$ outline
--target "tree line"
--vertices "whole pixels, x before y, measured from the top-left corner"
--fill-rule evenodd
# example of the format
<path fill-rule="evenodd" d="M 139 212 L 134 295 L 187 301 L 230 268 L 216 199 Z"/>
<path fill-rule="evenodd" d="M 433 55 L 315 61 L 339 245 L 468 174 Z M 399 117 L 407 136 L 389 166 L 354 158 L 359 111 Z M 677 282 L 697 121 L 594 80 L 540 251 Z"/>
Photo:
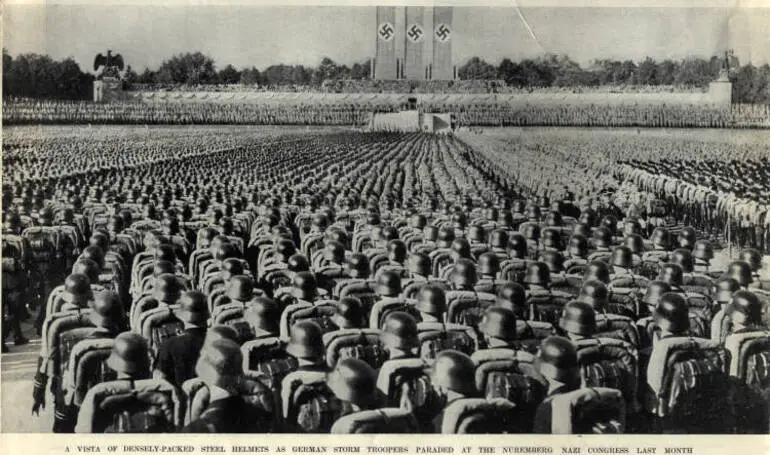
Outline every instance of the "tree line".
<path fill-rule="evenodd" d="M 575 87 L 636 85 L 705 87 L 718 77 L 722 64 L 722 57 L 714 56 L 709 59 L 691 58 L 676 61 L 669 59 L 658 61 L 648 57 L 640 62 L 629 60 L 598 59 L 585 67 L 563 55 L 547 54 L 541 57 L 515 62 L 505 57 L 497 66 L 474 56 L 458 68 L 459 79 L 503 80 L 507 85 L 518 87 Z M 344 79 L 368 79 L 370 75 L 369 61 L 355 63 L 351 66 L 340 64 L 327 57 L 316 66 L 278 64 L 259 70 L 254 66 L 238 69 L 230 64 L 218 69 L 214 59 L 199 52 L 176 54 L 162 63 L 157 69 L 146 68 L 139 74 L 128 64 L 123 76 L 127 84 L 195 85 L 220 84 L 265 85 L 274 87 L 285 86 L 322 86 L 324 81 Z M 45 55 L 23 54 L 14 58 L 3 49 L 3 95 L 36 98 L 73 99 L 90 99 L 94 76 L 81 70 L 71 57 L 58 62 Z M 770 103 L 770 65 L 742 65 L 733 57 L 730 63 L 734 103 Z"/>

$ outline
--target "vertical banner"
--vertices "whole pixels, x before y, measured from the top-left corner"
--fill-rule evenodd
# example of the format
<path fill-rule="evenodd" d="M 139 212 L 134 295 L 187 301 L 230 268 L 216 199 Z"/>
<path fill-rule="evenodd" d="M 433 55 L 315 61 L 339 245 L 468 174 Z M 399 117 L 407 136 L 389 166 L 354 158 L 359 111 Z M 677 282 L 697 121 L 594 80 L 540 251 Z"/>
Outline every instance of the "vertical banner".
<path fill-rule="evenodd" d="M 441 80 L 450 80 L 454 79 L 453 61 L 452 52 L 453 28 L 453 7 L 435 7 L 433 19 L 433 47 L 432 70 L 432 79 Z"/>
<path fill-rule="evenodd" d="M 378 6 L 377 9 L 376 41 L 377 39 L 375 62 L 375 79 L 397 79 L 396 46 L 396 7 L 384 6 Z"/>
<path fill-rule="evenodd" d="M 425 44 L 429 37 L 426 31 L 424 21 L 424 7 L 406 7 L 405 36 L 405 79 L 425 79 L 425 64 L 423 59 Z"/>

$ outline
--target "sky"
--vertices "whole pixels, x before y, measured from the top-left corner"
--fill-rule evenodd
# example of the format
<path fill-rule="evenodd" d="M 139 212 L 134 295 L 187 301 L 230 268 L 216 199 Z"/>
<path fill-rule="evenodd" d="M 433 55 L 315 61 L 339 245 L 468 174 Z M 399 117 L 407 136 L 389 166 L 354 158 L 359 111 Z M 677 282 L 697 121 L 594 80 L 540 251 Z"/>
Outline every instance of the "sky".
<path fill-rule="evenodd" d="M 163 60 L 177 53 L 199 51 L 213 57 L 219 69 L 230 63 L 239 68 L 255 66 L 260 70 L 277 63 L 317 65 L 325 55 L 345 65 L 365 61 L 374 55 L 375 6 L 320 5 L 317 1 L 310 5 L 290 0 L 283 6 L 256 4 L 234 4 L 225 0 L 167 0 L 150 4 L 140 0 L 115 1 L 11 0 L 3 6 L 3 46 L 13 55 L 30 52 L 45 53 L 56 59 L 73 57 L 84 70 L 91 70 L 94 56 L 109 49 L 119 53 L 137 71 L 158 66 Z M 567 55 L 584 65 L 597 58 L 632 59 L 638 61 L 645 57 L 681 59 L 692 56 L 707 58 L 728 48 L 734 49 L 741 62 L 759 65 L 770 62 L 770 2 L 761 7 L 729 7 L 729 0 L 716 2 L 675 0 L 638 3 L 631 7 L 584 7 L 579 0 L 566 5 L 534 7 L 534 0 L 487 0 L 497 6 L 470 6 L 468 1 L 455 7 L 453 41 L 455 62 L 461 64 L 472 56 L 479 56 L 492 63 L 498 63 L 503 57 L 519 60 L 549 52 Z M 593 0 L 592 5 L 613 4 L 608 0 Z M 552 4 L 554 0 L 540 0 L 537 5 Z"/>

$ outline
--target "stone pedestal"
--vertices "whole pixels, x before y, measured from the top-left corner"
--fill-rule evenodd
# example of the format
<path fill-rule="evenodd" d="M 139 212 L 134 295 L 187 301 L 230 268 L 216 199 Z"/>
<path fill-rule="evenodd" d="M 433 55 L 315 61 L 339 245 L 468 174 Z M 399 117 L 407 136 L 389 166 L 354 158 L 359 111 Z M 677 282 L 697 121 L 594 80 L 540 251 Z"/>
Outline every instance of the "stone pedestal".
<path fill-rule="evenodd" d="M 111 77 L 105 77 L 100 80 L 94 81 L 93 88 L 93 98 L 94 102 L 108 102 L 123 99 L 123 93 L 122 82 L 120 79 Z"/>

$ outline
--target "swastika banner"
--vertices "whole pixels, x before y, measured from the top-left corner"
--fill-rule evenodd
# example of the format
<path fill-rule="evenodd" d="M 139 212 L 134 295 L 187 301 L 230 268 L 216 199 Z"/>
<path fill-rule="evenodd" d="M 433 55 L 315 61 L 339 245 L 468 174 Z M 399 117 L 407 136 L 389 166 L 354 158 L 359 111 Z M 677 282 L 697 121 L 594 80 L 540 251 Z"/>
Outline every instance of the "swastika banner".
<path fill-rule="evenodd" d="M 396 7 L 384 6 L 377 6 L 377 23 L 375 31 L 376 37 L 376 52 L 374 70 L 374 75 L 375 79 L 397 79 L 396 47 L 396 43 L 400 34 L 396 28 Z"/>
<path fill-rule="evenodd" d="M 452 43 L 455 37 L 453 27 L 453 7 L 435 7 L 433 21 L 434 26 L 433 37 L 432 79 L 441 80 L 450 80 L 454 78 L 454 67 L 452 51 Z"/>
<path fill-rule="evenodd" d="M 426 41 L 425 37 L 426 33 L 424 7 L 411 7 L 406 7 L 405 36 L 405 76 L 409 79 L 425 79 L 425 72 L 426 64 L 423 60 L 425 51 Z M 431 33 L 429 28 L 427 34 Z"/>

